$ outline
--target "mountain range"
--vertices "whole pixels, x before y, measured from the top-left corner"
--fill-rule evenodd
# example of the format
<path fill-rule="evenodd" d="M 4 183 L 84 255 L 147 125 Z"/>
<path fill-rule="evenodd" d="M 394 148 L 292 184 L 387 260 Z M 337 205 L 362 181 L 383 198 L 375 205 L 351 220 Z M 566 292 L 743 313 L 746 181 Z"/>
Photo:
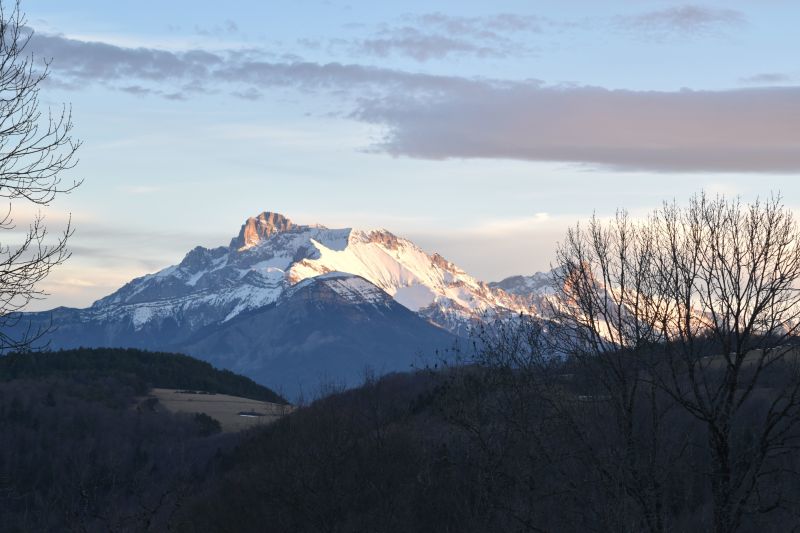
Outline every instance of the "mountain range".
<path fill-rule="evenodd" d="M 245 375 L 290 396 L 325 380 L 345 385 L 357 383 L 367 366 L 380 373 L 405 369 L 429 360 L 438 351 L 445 350 L 483 319 L 523 312 L 538 313 L 551 294 L 548 275 L 517 276 L 495 283 L 481 282 L 438 254 L 428 254 L 412 242 L 384 230 L 331 229 L 318 225 L 298 225 L 279 213 L 265 212 L 247 219 L 227 246 L 191 249 L 179 264 L 133 280 L 85 309 L 59 308 L 47 312 L 27 313 L 8 335 L 20 334 L 23 328 L 51 328 L 46 337 L 51 349 L 79 347 L 131 347 L 184 352 Z"/>

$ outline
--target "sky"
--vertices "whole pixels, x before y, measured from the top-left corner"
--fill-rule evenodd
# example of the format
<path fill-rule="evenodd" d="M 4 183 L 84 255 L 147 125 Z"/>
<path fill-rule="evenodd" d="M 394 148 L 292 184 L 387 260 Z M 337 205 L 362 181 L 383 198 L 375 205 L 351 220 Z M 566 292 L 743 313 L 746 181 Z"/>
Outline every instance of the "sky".
<path fill-rule="evenodd" d="M 43 106 L 71 105 L 76 135 L 82 140 L 79 165 L 64 179 L 84 179 L 82 186 L 42 210 L 53 231 L 73 217 L 72 257 L 43 283 L 50 295 L 31 309 L 88 305 L 134 278 L 179 262 L 192 247 L 227 245 L 245 219 L 266 210 L 280 212 L 300 224 L 318 223 L 331 227 L 385 228 L 447 258 L 486 282 L 547 269 L 566 228 L 593 215 L 610 216 L 619 208 L 641 215 L 669 200 L 685 201 L 698 191 L 752 199 L 781 191 L 789 208 L 800 209 L 800 123 L 799 2 L 777 0 L 688 3 L 653 0 L 465 1 L 191 1 L 23 0 L 34 57 L 51 59 L 49 77 L 41 92 Z M 31 208 L 14 205 L 23 220 Z"/>

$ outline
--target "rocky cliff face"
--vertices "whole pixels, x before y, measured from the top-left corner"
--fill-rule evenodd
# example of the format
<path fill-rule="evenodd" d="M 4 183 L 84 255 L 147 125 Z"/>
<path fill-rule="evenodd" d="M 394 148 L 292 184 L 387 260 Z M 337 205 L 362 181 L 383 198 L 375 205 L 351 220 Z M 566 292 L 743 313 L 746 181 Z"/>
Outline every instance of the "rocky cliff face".
<path fill-rule="evenodd" d="M 257 216 L 248 218 L 241 228 L 238 236 L 231 240 L 230 247 L 239 250 L 257 245 L 261 241 L 269 238 L 276 233 L 289 231 L 294 227 L 293 223 L 283 215 L 271 212 L 263 212 Z"/>

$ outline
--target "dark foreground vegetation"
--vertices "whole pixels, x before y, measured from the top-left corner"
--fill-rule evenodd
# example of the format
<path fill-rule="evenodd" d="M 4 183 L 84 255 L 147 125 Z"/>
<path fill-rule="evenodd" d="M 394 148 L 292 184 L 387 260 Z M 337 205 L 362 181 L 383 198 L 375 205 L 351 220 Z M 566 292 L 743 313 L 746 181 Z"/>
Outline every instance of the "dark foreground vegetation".
<path fill-rule="evenodd" d="M 658 518 L 666 531 L 712 531 L 714 526 L 713 471 L 706 427 L 689 414 L 672 408 L 659 419 L 666 431 L 654 440 L 647 398 L 638 398 L 631 433 L 619 425 L 615 406 L 581 365 L 559 362 L 533 380 L 530 372 L 515 372 L 479 364 L 428 374 L 396 375 L 324 399 L 245 439 L 234 452 L 221 458 L 219 471 L 183 510 L 176 525 L 181 531 L 376 531 L 428 531 L 432 532 L 541 531 L 570 532 L 647 531 L 656 517 L 645 514 L 644 499 L 664 498 Z M 737 531 L 790 531 L 797 530 L 800 490 L 795 473 L 800 466 L 800 455 L 785 453 L 770 457 L 760 481 L 760 500 L 774 505 L 750 508 L 737 522 Z M 763 389 L 732 429 L 736 437 L 733 453 L 758 452 L 750 431 L 775 399 L 776 390 Z M 792 375 L 779 365 L 770 372 L 769 380 L 779 387 Z M 636 479 L 636 472 L 650 472 L 654 479 Z M 786 433 L 787 442 L 800 436 L 794 429 Z"/>
<path fill-rule="evenodd" d="M 594 370 L 571 360 L 509 368 L 501 359 L 514 335 L 540 333 L 536 328 L 505 330 L 465 365 L 371 380 L 358 389 L 333 393 L 268 426 L 233 435 L 214 434 L 206 420 L 133 406 L 138 379 L 108 363 L 92 370 L 100 352 L 67 352 L 61 371 L 21 372 L 12 380 L 6 372 L 0 389 L 0 531 L 265 531 L 330 532 L 641 531 L 649 529 L 641 500 L 655 497 L 650 480 L 625 477 L 641 470 L 654 474 L 664 503 L 660 516 L 667 531 L 704 531 L 713 529 L 712 465 L 706 426 L 684 411 L 668 408 L 658 420 L 666 430 L 654 441 L 648 389 L 642 389 L 633 413 L 632 434 L 619 425 L 617 407 L 599 384 Z M 800 485 L 794 475 L 800 467 L 799 454 L 785 453 L 768 457 L 760 498 L 777 505 L 742 514 L 737 531 L 791 531 L 797 529 Z M 787 381 L 795 378 L 790 359 L 770 369 L 758 395 L 734 425 L 734 454 L 758 448 L 751 431 Z M 167 369 L 175 362 L 173 356 L 114 351 L 135 358 L 163 358 Z M 800 437 L 794 428 L 786 428 L 786 443 Z"/>
<path fill-rule="evenodd" d="M 0 531 L 162 531 L 186 494 L 195 490 L 210 475 L 211 459 L 237 442 L 235 437 L 219 435 L 219 422 L 202 415 L 172 415 L 151 402 L 137 406 L 136 398 L 153 387 L 197 389 L 272 401 L 283 401 L 278 395 L 246 378 L 212 368 L 209 364 L 181 355 L 148 353 L 134 350 L 102 350 L 98 349 L 0 356 Z"/>

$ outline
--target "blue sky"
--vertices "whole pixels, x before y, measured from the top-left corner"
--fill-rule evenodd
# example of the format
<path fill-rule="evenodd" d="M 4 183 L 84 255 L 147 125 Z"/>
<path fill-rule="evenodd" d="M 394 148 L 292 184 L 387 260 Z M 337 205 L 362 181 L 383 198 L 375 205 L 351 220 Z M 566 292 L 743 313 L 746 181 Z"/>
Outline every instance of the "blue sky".
<path fill-rule="evenodd" d="M 36 34 L 31 50 L 54 61 L 43 97 L 48 104 L 72 103 L 76 132 L 84 142 L 74 176 L 86 179 L 84 185 L 45 210 L 54 227 L 71 211 L 76 225 L 72 259 L 46 281 L 51 297 L 37 306 L 87 305 L 133 277 L 176 263 L 193 245 L 225 245 L 245 218 L 264 210 L 280 211 L 299 223 L 320 223 L 333 227 L 384 227 L 450 259 L 486 281 L 546 269 L 565 227 L 596 212 L 603 217 L 622 207 L 640 214 L 671 198 L 681 200 L 700 190 L 752 198 L 780 190 L 791 207 L 800 207 L 795 177 L 800 167 L 800 65 L 797 61 L 800 3 L 786 1 L 681 3 L 660 1 L 458 2 L 254 2 L 25 0 L 22 5 Z"/>

